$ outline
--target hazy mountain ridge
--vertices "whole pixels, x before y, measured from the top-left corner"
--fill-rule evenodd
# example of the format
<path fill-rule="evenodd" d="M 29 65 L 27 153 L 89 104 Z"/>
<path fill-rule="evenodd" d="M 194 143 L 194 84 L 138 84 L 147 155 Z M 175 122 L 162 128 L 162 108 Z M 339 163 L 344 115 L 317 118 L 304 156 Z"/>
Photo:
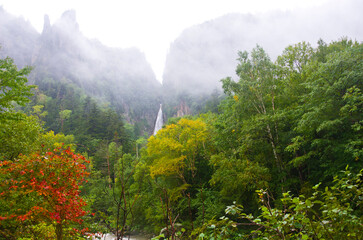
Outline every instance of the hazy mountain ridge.
<path fill-rule="evenodd" d="M 50 30 L 43 31 L 41 38 L 41 48 L 38 61 L 40 66 L 50 68 L 50 72 L 56 75 L 68 74 L 84 88 L 91 95 L 100 97 L 113 104 L 132 104 L 136 102 L 131 99 L 136 95 L 139 97 L 140 92 L 145 97 L 155 97 L 161 85 L 156 79 L 154 74 L 150 66 L 146 61 L 144 54 L 135 48 L 125 49 L 118 49 L 106 47 L 96 40 L 90 40 L 84 37 L 78 29 L 78 25 L 75 21 L 74 12 L 66 12 L 59 21 L 54 24 Z M 65 65 L 58 63 L 66 63 Z M 52 62 L 49 63 L 50 58 Z"/>
<path fill-rule="evenodd" d="M 48 15 L 44 17 L 44 28 L 41 34 L 37 33 L 33 27 L 23 19 L 14 17 L 0 9 L 0 43 L 2 47 L 0 53 L 1 57 L 9 56 L 13 58 L 18 66 L 31 65 L 35 67 L 29 81 L 36 83 L 42 82 L 42 79 L 49 78 L 55 81 L 64 81 L 74 83 L 89 95 L 105 103 L 110 103 L 116 110 L 124 112 L 124 117 L 131 123 L 145 119 L 151 129 L 158 108 L 161 85 L 156 79 L 155 74 L 146 60 L 145 55 L 135 48 L 121 49 L 106 47 L 96 40 L 91 40 L 82 35 L 76 20 L 76 15 L 74 11 L 67 11 L 51 26 Z"/>
<path fill-rule="evenodd" d="M 276 11 L 258 15 L 246 14 L 229 14 L 186 29 L 171 45 L 166 61 L 163 79 L 163 86 L 157 81 L 153 72 L 144 55 L 137 48 L 119 49 L 107 47 L 96 40 L 90 40 L 83 36 L 78 25 L 74 11 L 66 11 L 61 18 L 51 26 L 49 18 L 45 16 L 43 33 L 37 33 L 31 25 L 23 19 L 13 17 L 0 8 L 0 44 L 4 47 L 0 51 L 0 57 L 8 55 L 14 58 L 16 63 L 21 66 L 28 64 L 36 66 L 31 79 L 32 81 L 50 78 L 57 81 L 66 80 L 77 85 L 88 94 L 124 112 L 124 117 L 131 123 L 147 120 L 150 133 L 155 120 L 160 101 L 164 103 L 166 117 L 197 113 L 213 91 L 221 91 L 220 79 L 230 76 L 236 79 L 235 70 L 237 63 L 238 51 L 250 50 L 258 44 L 264 48 L 273 59 L 279 55 L 287 45 L 305 41 L 315 44 L 320 38 L 327 42 L 346 36 L 359 41 L 363 40 L 363 31 L 361 27 L 363 20 L 360 13 L 363 8 L 363 3 L 358 0 L 347 1 L 332 1 L 332 5 L 286 12 Z M 189 111 L 183 111 L 183 105 L 188 107 Z M 181 95 L 187 96 L 180 100 Z M 160 96 L 163 91 L 164 99 Z"/>
<path fill-rule="evenodd" d="M 33 48 L 36 44 L 39 34 L 31 24 L 27 22 L 22 18 L 16 18 L 8 13 L 0 6 L 0 57 L 10 56 L 16 61 L 17 65 L 21 67 L 30 63 L 33 52 Z"/>
<path fill-rule="evenodd" d="M 319 7 L 285 12 L 277 11 L 258 15 L 244 14 L 229 14 L 186 29 L 171 45 L 167 56 L 163 79 L 163 85 L 167 92 L 182 93 L 188 93 L 194 95 L 209 94 L 215 89 L 221 90 L 220 79 L 230 76 L 235 77 L 236 60 L 238 56 L 238 51 L 249 51 L 258 44 L 266 50 L 272 59 L 276 58 L 286 46 L 304 41 L 316 44 L 320 38 L 327 42 L 346 36 L 361 41 L 363 37 L 361 10 L 363 10 L 363 3 L 356 0 L 350 1 L 333 1 L 332 4 Z M 341 9 L 349 9 L 344 11 Z"/>

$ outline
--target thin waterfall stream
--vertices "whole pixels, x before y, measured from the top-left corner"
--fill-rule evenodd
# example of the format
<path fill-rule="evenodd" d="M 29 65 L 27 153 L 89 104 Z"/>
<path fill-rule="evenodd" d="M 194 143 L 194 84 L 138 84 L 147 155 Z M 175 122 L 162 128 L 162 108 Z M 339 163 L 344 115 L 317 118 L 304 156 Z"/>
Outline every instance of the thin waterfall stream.
<path fill-rule="evenodd" d="M 160 104 L 160 108 L 158 112 L 157 118 L 155 124 L 153 135 L 157 135 L 155 134 L 162 128 L 163 124 L 163 117 L 162 108 L 162 104 Z"/>

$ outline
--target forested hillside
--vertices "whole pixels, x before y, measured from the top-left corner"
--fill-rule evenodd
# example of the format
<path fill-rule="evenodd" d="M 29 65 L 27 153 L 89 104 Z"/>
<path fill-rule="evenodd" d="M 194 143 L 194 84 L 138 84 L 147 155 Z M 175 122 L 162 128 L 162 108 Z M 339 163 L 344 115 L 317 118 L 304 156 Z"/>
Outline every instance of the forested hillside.
<path fill-rule="evenodd" d="M 0 43 L 2 47 L 0 51 L 0 57 L 11 56 L 19 67 L 28 65 L 34 68 L 28 78 L 31 84 L 36 84 L 40 92 L 50 97 L 52 101 L 57 101 L 56 110 L 54 103 L 42 104 L 46 112 L 59 111 L 55 114 L 49 114 L 47 124 L 56 122 L 60 112 L 67 109 L 75 112 L 80 105 L 72 107 L 63 105 L 62 101 L 72 101 L 64 98 L 66 94 L 71 95 L 75 92 L 83 98 L 89 96 L 98 102 L 99 107 L 113 109 L 129 123 L 135 125 L 137 134 L 151 133 L 160 101 L 161 85 L 156 79 L 154 74 L 143 53 L 136 49 L 117 49 L 106 47 L 96 40 L 91 40 L 84 37 L 78 25 L 74 11 L 67 11 L 52 26 L 48 16 L 44 16 L 44 25 L 42 33 L 38 34 L 31 25 L 21 18 L 17 18 L 9 14 L 0 7 Z"/>
<path fill-rule="evenodd" d="M 154 136 L 148 138 L 135 136 L 134 128 L 129 125 L 112 109 L 97 103 L 73 83 L 42 81 L 42 88 L 27 84 L 31 68 L 17 68 L 11 58 L 2 58 L 0 62 L 0 126 L 0 239 L 82 239 L 97 232 L 114 233 L 117 239 L 130 234 L 141 233 L 160 239 L 361 239 L 362 227 L 362 122 L 363 44 L 344 38 L 328 44 L 320 40 L 315 48 L 306 42 L 289 45 L 273 62 L 262 46 L 238 53 L 237 78 L 227 77 L 221 80 L 225 95 L 223 100 L 215 96 L 203 109 L 206 113 L 173 118 Z"/>
<path fill-rule="evenodd" d="M 310 44 L 303 42 L 286 48 L 274 63 L 260 45 L 249 52 L 240 52 L 236 72 L 239 78 L 235 80 L 228 78 L 221 80 L 227 98 L 220 103 L 218 115 L 210 113 L 173 121 L 149 140 L 140 165 L 150 181 L 153 191 L 144 186 L 147 204 L 143 205 L 140 215 L 147 208 L 145 217 L 152 226 L 166 227 L 169 234 L 189 235 L 199 239 L 266 239 L 359 239 L 362 230 L 362 192 L 361 188 L 362 146 L 362 87 L 363 79 L 362 44 L 344 39 L 330 44 L 319 41 L 317 48 L 312 48 Z M 154 203 L 159 198 L 160 203 Z"/>
<path fill-rule="evenodd" d="M 83 35 L 73 10 L 67 11 L 53 23 L 45 15 L 43 31 L 39 33 L 23 18 L 13 16 L 0 7 L 0 240 L 48 240 L 97 239 L 104 233 L 118 240 L 141 235 L 145 239 L 362 239 L 363 231 L 362 178 L 363 164 L 363 44 L 354 38 L 362 32 L 355 29 L 362 3 L 351 0 L 351 15 L 340 11 L 336 4 L 333 12 L 325 9 L 255 15 L 229 14 L 186 29 L 170 46 L 165 65 L 163 84 L 158 82 L 144 54 L 136 48 L 120 49 L 106 47 L 97 40 L 89 39 Z M 164 127 L 152 136 L 159 105 L 164 113 Z M 358 33 L 352 39 L 344 36 L 329 43 L 321 39 L 331 39 L 339 33 Z M 307 35 L 314 41 L 303 41 Z"/>
<path fill-rule="evenodd" d="M 302 41 L 309 42 L 316 48 L 319 39 L 335 39 L 346 36 L 359 41 L 363 36 L 358 25 L 363 23 L 358 17 L 363 7 L 362 2 L 354 0 L 345 2 L 336 1 L 332 4 L 319 8 L 309 8 L 290 11 L 274 11 L 265 13 L 251 14 L 232 13 L 186 28 L 171 44 L 166 59 L 163 75 L 164 110 L 168 117 L 186 114 L 197 114 L 204 110 L 206 102 L 210 104 L 216 99 L 221 98 L 222 86 L 220 79 L 229 76 L 233 78 L 237 77 L 235 70 L 238 56 L 237 52 L 242 50 L 251 51 L 258 44 L 262 47 L 274 62 L 286 46 Z M 213 92 L 213 98 L 209 97 Z"/>

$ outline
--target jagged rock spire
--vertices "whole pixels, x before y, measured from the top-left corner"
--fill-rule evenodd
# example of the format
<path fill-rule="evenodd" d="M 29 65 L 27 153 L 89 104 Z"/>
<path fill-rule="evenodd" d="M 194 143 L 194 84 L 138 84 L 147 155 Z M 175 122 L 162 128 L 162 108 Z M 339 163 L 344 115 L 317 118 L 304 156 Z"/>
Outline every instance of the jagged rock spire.
<path fill-rule="evenodd" d="M 60 21 L 66 23 L 69 27 L 73 27 L 73 28 L 78 30 L 79 28 L 76 18 L 76 11 L 74 10 L 66 10 L 62 15 Z"/>
<path fill-rule="evenodd" d="M 50 23 L 50 19 L 48 15 L 46 15 L 48 14 L 44 15 L 44 20 L 43 29 L 43 33 L 48 32 L 51 27 Z"/>

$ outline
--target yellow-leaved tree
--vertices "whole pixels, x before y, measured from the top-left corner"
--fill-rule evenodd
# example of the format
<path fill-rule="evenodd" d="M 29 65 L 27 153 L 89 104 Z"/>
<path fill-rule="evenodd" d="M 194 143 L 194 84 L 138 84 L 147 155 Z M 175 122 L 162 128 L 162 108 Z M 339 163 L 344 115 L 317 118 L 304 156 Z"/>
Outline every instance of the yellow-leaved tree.
<path fill-rule="evenodd" d="M 205 123 L 198 119 L 196 120 L 182 119 L 176 124 L 171 124 L 160 130 L 156 136 L 150 137 L 147 147 L 147 151 L 152 160 L 150 167 L 150 175 L 154 178 L 158 176 L 177 176 L 185 183 L 187 183 L 186 175 L 190 175 L 193 179 L 197 175 L 196 162 L 198 153 L 205 148 L 205 143 L 207 140 L 207 128 Z"/>
<path fill-rule="evenodd" d="M 165 220 L 167 234 L 172 238 L 175 234 L 175 223 L 178 217 L 181 218 L 180 214 L 173 211 L 173 206 L 184 197 L 187 201 L 189 205 L 184 208 L 189 210 L 189 216 L 193 227 L 193 217 L 190 203 L 192 198 L 195 194 L 195 189 L 192 191 L 193 186 L 197 186 L 201 179 L 199 173 L 208 166 L 209 157 L 208 142 L 210 138 L 208 131 L 207 124 L 200 119 L 192 120 L 183 118 L 175 124 L 171 124 L 160 130 L 156 135 L 149 138 L 147 146 L 148 163 L 151 178 L 154 180 L 155 185 L 159 190 L 162 209 Z"/>

